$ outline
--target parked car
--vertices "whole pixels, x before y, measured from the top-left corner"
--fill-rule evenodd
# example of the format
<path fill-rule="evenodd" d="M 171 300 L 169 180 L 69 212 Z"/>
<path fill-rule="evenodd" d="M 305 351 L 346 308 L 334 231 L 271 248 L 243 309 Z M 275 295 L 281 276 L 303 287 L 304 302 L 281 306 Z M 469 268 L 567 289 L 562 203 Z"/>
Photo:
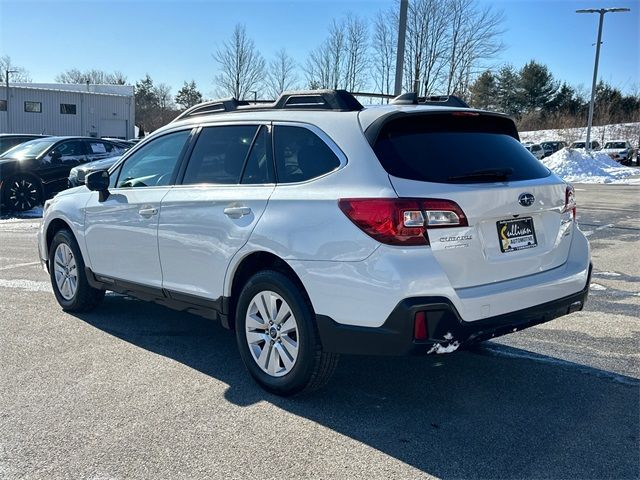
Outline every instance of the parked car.
<path fill-rule="evenodd" d="M 470 344 L 535 325 L 582 308 L 587 296 L 591 269 L 589 244 L 575 223 L 576 202 L 573 188 L 523 149 L 513 120 L 504 115 L 471 109 L 455 98 L 419 104 L 416 95 L 403 95 L 387 105 L 364 108 L 351 94 L 341 90 L 283 93 L 275 103 L 257 106 L 230 99 L 194 106 L 124 155 L 112 168 L 88 174 L 85 188 L 69 189 L 46 202 L 38 240 L 39 256 L 49 271 L 55 297 L 65 311 L 86 312 L 97 307 L 108 289 L 220 320 L 223 326 L 234 329 L 240 355 L 251 376 L 264 388 L 281 396 L 321 387 L 335 369 L 339 354 L 447 354 Z"/>
<path fill-rule="evenodd" d="M 20 144 L 34 139 L 47 137 L 45 135 L 29 134 L 0 134 L 0 155 L 4 153 L 10 149 Z"/>
<path fill-rule="evenodd" d="M 602 152 L 607 154 L 614 160 L 624 165 L 631 165 L 633 157 L 634 150 L 630 142 L 623 140 L 615 140 L 606 142 L 602 151 Z"/>
<path fill-rule="evenodd" d="M 527 145 L 524 145 L 525 149 L 526 149 L 531 153 L 539 160 L 540 160 L 545 157 L 544 156 L 545 152 L 542 146 L 538 144 L 531 144 Z"/>
<path fill-rule="evenodd" d="M 98 159 L 120 155 L 124 152 L 124 148 L 110 141 L 88 137 L 52 137 L 33 140 L 17 145 L 0 156 L 0 198 L 5 208 L 14 211 L 22 211 L 32 209 L 46 199 L 67 187 L 69 171 L 75 166 Z"/>
<path fill-rule="evenodd" d="M 544 150 L 544 158 L 553 154 L 562 149 L 566 147 L 566 143 L 563 141 L 545 141 L 540 144 Z"/>
<path fill-rule="evenodd" d="M 94 171 L 101 170 L 107 170 L 122 157 L 118 156 L 86 163 L 73 168 L 70 171 L 68 179 L 68 184 L 69 188 L 80 186 L 85 184 L 85 179 L 88 174 Z"/>
<path fill-rule="evenodd" d="M 586 141 L 577 141 L 579 142 L 574 142 L 571 144 L 571 148 L 574 149 L 585 149 L 586 147 Z M 590 141 L 591 146 L 591 150 L 598 150 L 600 149 L 600 145 L 598 141 L 594 140 Z"/>

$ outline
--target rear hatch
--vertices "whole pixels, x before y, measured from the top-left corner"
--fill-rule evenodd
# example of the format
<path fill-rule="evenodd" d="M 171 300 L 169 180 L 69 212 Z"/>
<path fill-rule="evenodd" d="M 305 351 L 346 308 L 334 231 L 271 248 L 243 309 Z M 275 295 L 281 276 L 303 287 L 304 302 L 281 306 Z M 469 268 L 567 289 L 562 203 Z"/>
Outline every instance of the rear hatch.
<path fill-rule="evenodd" d="M 456 202 L 468 220 L 466 226 L 427 228 L 426 233 L 434 255 L 448 276 L 454 289 L 498 282 L 541 272 L 560 266 L 567 261 L 574 211 L 567 207 L 567 185 L 554 175 L 520 144 L 515 125 L 508 117 L 468 111 L 403 114 L 390 119 L 380 128 L 373 143 L 375 153 L 390 177 L 391 183 L 400 198 L 441 199 Z"/>

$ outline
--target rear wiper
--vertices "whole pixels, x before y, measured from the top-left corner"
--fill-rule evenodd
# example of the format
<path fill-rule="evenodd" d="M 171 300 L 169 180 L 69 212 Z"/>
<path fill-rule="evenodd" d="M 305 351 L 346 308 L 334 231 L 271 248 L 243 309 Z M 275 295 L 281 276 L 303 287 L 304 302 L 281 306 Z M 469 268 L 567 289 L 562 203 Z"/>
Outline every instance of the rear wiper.
<path fill-rule="evenodd" d="M 448 177 L 447 181 L 470 180 L 482 180 L 493 179 L 497 181 L 506 181 L 514 173 L 513 168 L 506 168 L 502 169 L 493 169 L 477 170 L 467 174 L 463 175 L 456 176 L 452 176 Z"/>

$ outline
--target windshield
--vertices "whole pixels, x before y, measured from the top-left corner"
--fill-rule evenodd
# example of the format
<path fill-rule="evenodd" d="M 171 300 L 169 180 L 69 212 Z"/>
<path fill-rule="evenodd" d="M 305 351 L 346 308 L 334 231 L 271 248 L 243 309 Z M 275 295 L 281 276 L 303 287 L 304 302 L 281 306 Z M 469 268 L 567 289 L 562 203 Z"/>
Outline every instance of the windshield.
<path fill-rule="evenodd" d="M 12 148 L 0 156 L 0 158 L 14 158 L 19 159 L 36 158 L 50 147 L 55 144 L 55 141 L 49 140 L 32 140 L 16 146 Z"/>
<path fill-rule="evenodd" d="M 579 148 L 577 149 L 584 148 L 585 148 L 585 142 L 576 142 L 571 146 L 574 148 Z"/>
<path fill-rule="evenodd" d="M 516 181 L 547 177 L 550 173 L 546 167 L 527 151 L 533 148 L 540 149 L 539 145 L 524 147 L 517 139 L 517 133 L 512 121 L 506 118 L 480 115 L 464 116 L 434 114 L 421 116 L 413 115 L 389 121 L 382 129 L 374 146 L 374 150 L 381 164 L 390 175 L 413 180 L 441 183 L 493 182 L 505 180 Z"/>
<path fill-rule="evenodd" d="M 626 148 L 626 146 L 624 142 L 609 142 L 605 144 L 605 148 L 608 149 L 622 149 Z"/>

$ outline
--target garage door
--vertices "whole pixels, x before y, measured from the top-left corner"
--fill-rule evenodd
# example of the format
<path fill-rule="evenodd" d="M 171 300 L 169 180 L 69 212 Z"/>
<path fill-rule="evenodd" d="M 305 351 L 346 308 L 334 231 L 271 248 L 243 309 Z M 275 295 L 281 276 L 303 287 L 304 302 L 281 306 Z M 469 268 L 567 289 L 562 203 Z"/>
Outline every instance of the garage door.
<path fill-rule="evenodd" d="M 104 119 L 100 121 L 100 126 L 99 137 L 107 137 L 120 138 L 127 139 L 127 121 L 118 119 Z"/>

